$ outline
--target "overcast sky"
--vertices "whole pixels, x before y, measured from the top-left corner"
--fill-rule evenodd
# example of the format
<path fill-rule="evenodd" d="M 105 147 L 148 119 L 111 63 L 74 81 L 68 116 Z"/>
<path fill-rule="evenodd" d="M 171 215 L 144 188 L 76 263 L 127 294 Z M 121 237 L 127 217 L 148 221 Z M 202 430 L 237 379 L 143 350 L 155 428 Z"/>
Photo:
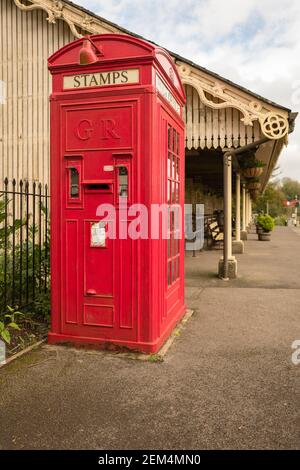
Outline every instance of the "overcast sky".
<path fill-rule="evenodd" d="M 73 0 L 78 4 L 118 24 L 194 61 L 199 64 L 278 103 L 290 108 L 294 111 L 300 111 L 300 0 L 168 0 L 164 2 L 160 0 Z M 281 175 L 300 179 L 300 117 L 294 133 L 289 138 L 289 146 L 283 150 L 280 160 Z"/>

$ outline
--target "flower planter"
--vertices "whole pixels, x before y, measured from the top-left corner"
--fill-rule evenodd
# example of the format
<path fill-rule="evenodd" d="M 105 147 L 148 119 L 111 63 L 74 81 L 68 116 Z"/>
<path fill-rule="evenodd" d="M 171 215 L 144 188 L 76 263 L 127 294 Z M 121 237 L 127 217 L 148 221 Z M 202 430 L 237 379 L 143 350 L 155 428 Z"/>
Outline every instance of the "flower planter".
<path fill-rule="evenodd" d="M 256 221 L 258 228 L 257 227 L 258 239 L 261 241 L 269 241 L 271 236 L 271 231 L 273 230 L 274 226 L 274 220 L 270 215 L 266 214 L 265 215 L 261 214 L 257 216 L 257 220 Z"/>
<path fill-rule="evenodd" d="M 261 175 L 263 172 L 263 168 L 261 167 L 252 167 L 250 168 L 246 168 L 242 169 L 242 175 L 246 178 L 253 178 L 261 176 Z"/>
<path fill-rule="evenodd" d="M 270 241 L 271 236 L 271 232 L 265 232 L 263 231 L 258 233 L 258 237 L 259 241 Z"/>
<path fill-rule="evenodd" d="M 261 183 L 259 182 L 250 182 L 246 183 L 246 188 L 249 190 L 258 191 L 261 187 Z"/>
<path fill-rule="evenodd" d="M 259 196 L 259 190 L 250 190 L 249 193 L 250 191 L 250 195 L 252 199 L 252 200 L 256 201 Z"/>

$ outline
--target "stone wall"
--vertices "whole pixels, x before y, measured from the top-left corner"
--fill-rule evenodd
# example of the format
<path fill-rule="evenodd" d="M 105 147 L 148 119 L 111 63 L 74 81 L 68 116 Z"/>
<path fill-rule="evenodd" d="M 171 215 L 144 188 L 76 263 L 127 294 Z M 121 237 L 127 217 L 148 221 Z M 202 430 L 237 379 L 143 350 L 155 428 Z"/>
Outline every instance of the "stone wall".
<path fill-rule="evenodd" d="M 203 186 L 201 180 L 192 178 L 186 178 L 185 183 L 185 203 L 191 203 L 204 204 L 204 211 L 205 215 L 209 215 L 213 214 L 214 210 L 219 209 L 223 209 L 223 198 L 215 193 L 214 195 L 213 189 L 208 188 Z"/>

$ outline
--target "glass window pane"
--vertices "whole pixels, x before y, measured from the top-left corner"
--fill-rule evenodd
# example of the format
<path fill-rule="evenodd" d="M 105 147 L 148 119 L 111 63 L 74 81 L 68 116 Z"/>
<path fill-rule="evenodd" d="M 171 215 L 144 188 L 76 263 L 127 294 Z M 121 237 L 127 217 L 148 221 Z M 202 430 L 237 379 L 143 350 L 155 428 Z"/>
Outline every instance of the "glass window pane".
<path fill-rule="evenodd" d="M 175 178 L 178 182 L 180 175 L 180 162 L 179 158 L 176 158 L 176 178 Z"/>
<path fill-rule="evenodd" d="M 175 216 L 174 215 L 174 211 L 170 211 L 170 231 L 173 232 L 174 228 L 174 220 Z"/>
<path fill-rule="evenodd" d="M 168 285 L 171 285 L 172 279 L 172 271 L 171 273 L 172 267 L 172 262 L 170 261 L 167 266 L 168 267 L 167 271 L 167 275 Z"/>
<path fill-rule="evenodd" d="M 173 283 L 176 279 L 176 259 L 177 258 L 173 259 L 172 264 L 172 281 Z"/>
<path fill-rule="evenodd" d="M 168 238 L 167 243 L 167 257 L 170 258 L 171 256 L 171 240 L 172 239 Z"/>
<path fill-rule="evenodd" d="M 77 169 L 75 168 L 71 168 L 70 173 L 70 197 L 73 198 L 78 198 L 79 196 L 79 173 Z"/>
<path fill-rule="evenodd" d="M 176 279 L 180 278 L 179 277 L 179 262 L 180 258 L 178 257 L 175 259 L 177 260 L 176 263 Z"/>
<path fill-rule="evenodd" d="M 171 186 L 172 182 L 169 180 L 168 179 L 167 188 L 167 203 L 170 204 L 171 204 Z"/>
<path fill-rule="evenodd" d="M 176 201 L 176 184 L 173 180 L 172 185 L 172 203 L 175 203 Z"/>
<path fill-rule="evenodd" d="M 172 179 L 175 179 L 176 177 L 176 159 L 175 155 L 172 159 Z"/>
<path fill-rule="evenodd" d="M 177 133 L 174 128 L 173 133 L 173 150 L 176 154 L 177 152 Z"/>
<path fill-rule="evenodd" d="M 125 166 L 121 166 L 118 170 L 119 176 L 119 197 L 123 198 L 127 198 L 128 196 L 128 170 Z"/>
<path fill-rule="evenodd" d="M 176 152 L 178 156 L 179 154 L 179 144 L 180 146 L 179 137 L 179 133 L 177 133 L 177 145 Z"/>
<path fill-rule="evenodd" d="M 172 151 L 172 139 L 173 141 L 172 134 L 172 130 L 171 126 L 168 126 L 168 149 L 171 149 Z"/>
<path fill-rule="evenodd" d="M 177 244 L 177 240 L 174 238 L 173 237 L 172 244 L 172 256 L 176 255 Z"/>
<path fill-rule="evenodd" d="M 172 178 L 172 154 L 169 153 L 168 156 L 168 168 L 167 170 L 168 178 Z"/>
<path fill-rule="evenodd" d="M 175 233 L 174 235 L 174 243 L 173 256 L 178 254 L 179 252 L 179 239 L 175 238 Z"/>

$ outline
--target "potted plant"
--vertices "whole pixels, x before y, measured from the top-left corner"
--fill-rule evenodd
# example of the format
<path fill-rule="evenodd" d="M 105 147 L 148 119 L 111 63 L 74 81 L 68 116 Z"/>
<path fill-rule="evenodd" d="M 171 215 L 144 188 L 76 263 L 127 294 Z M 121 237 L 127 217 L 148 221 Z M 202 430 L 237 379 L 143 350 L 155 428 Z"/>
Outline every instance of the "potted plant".
<path fill-rule="evenodd" d="M 262 214 L 261 214 L 257 216 L 256 219 L 256 233 L 258 234 L 263 232 L 263 230 L 260 224 L 260 221 L 263 216 Z"/>
<path fill-rule="evenodd" d="M 263 169 L 265 165 L 262 161 L 257 159 L 254 154 L 249 154 L 249 155 L 241 159 L 240 162 L 241 171 L 242 175 L 246 178 L 255 178 L 259 177 L 263 173 Z"/>
<path fill-rule="evenodd" d="M 271 232 L 274 228 L 275 225 L 274 220 L 270 215 L 260 215 L 257 219 L 257 223 L 259 226 L 258 235 L 258 239 L 261 241 L 270 241 L 271 233 Z"/>
<path fill-rule="evenodd" d="M 246 183 L 246 188 L 250 190 L 259 190 L 261 188 L 261 184 L 259 180 L 260 179 L 256 177 L 249 179 Z"/>
<path fill-rule="evenodd" d="M 255 189 L 251 189 L 253 190 L 249 190 L 250 195 L 253 201 L 256 201 L 258 199 L 259 195 L 259 190 Z"/>

